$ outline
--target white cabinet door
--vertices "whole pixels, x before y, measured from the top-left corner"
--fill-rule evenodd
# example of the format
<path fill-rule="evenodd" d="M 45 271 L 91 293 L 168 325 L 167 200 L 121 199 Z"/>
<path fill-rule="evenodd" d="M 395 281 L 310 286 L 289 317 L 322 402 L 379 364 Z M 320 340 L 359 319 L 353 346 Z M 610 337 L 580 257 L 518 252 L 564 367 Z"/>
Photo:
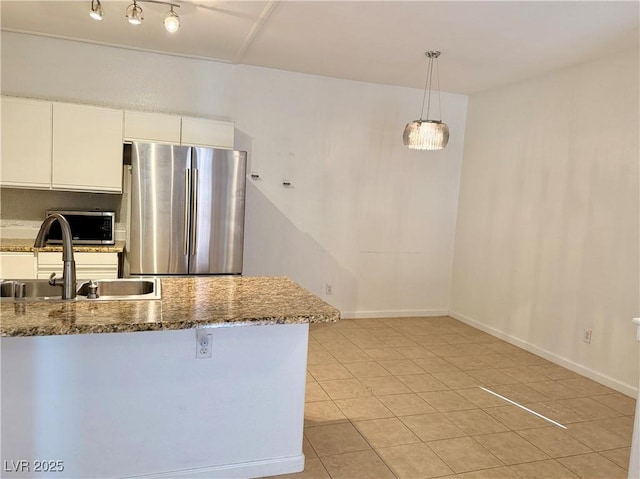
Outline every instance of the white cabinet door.
<path fill-rule="evenodd" d="M 181 144 L 232 149 L 234 144 L 234 123 L 232 122 L 203 119 L 199 118 L 182 117 L 182 129 Z"/>
<path fill-rule="evenodd" d="M 34 253 L 8 252 L 2 252 L 0 255 L 0 278 L 7 279 L 32 279 L 36 278 L 36 263 Z"/>
<path fill-rule="evenodd" d="M 123 111 L 92 106 L 58 103 L 53 103 L 53 142 L 52 185 L 54 189 L 86 191 L 122 192 L 123 119 Z"/>
<path fill-rule="evenodd" d="M 52 108 L 52 102 L 3 97 L 1 101 L 1 125 L 1 153 L 0 186 L 34 188 L 42 188 L 49 189 L 51 185 Z"/>
<path fill-rule="evenodd" d="M 74 259 L 76 263 L 76 275 L 77 279 L 114 279 L 118 277 L 118 253 L 95 253 L 75 252 Z M 62 259 L 62 253 L 58 252 L 42 252 L 37 254 L 37 277 L 40 279 L 47 279 L 53 271 L 59 276 L 62 275 L 63 264 Z"/>
<path fill-rule="evenodd" d="M 181 117 L 176 115 L 141 112 L 124 111 L 124 139 L 130 141 L 138 141 L 163 142 L 173 144 L 179 144 L 181 131 Z"/>

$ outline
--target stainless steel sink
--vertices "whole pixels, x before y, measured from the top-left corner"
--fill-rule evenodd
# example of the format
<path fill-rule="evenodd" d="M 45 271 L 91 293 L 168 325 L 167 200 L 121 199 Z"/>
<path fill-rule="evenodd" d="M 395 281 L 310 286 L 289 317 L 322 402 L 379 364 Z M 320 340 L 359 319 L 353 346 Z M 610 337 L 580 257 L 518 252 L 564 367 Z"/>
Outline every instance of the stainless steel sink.
<path fill-rule="evenodd" d="M 61 299 L 62 291 L 62 287 L 50 285 L 48 280 L 2 280 L 0 284 L 0 297 L 4 298 L 26 298 Z"/>
<path fill-rule="evenodd" d="M 117 299 L 160 299 L 161 295 L 160 286 L 160 280 L 157 278 L 136 278 L 132 279 L 98 280 L 94 282 L 97 287 L 97 300 Z M 77 290 L 77 295 L 81 297 L 88 297 L 90 294 L 90 281 L 84 281 Z"/>
<path fill-rule="evenodd" d="M 131 278 L 129 279 L 119 279 L 97 280 L 92 282 L 98 297 L 93 297 L 90 293 L 90 281 L 86 280 L 77 281 L 76 285 L 77 297 L 68 301 L 92 301 L 161 299 L 161 283 L 159 278 Z M 25 279 L 12 279 L 8 280 L 0 280 L 0 301 L 51 301 L 62 300 L 62 287 L 50 285 L 48 280 L 44 279 L 39 280 Z"/>

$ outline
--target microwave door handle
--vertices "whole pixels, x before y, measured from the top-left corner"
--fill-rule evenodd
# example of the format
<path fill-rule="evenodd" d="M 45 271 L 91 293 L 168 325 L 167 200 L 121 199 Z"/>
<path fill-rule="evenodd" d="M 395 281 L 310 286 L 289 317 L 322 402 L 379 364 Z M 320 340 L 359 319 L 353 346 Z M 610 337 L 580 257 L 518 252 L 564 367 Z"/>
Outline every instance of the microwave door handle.
<path fill-rule="evenodd" d="M 183 241 L 183 250 L 185 256 L 189 254 L 188 247 L 189 249 L 189 239 L 190 207 L 190 196 L 191 174 L 190 170 L 186 168 L 185 173 L 185 188 L 184 211 L 184 218 Z"/>
<path fill-rule="evenodd" d="M 192 207 L 191 212 L 191 243 L 190 247 L 191 255 L 196 256 L 197 225 L 198 222 L 197 217 L 198 189 L 198 169 L 194 168 L 192 171 L 192 196 L 191 203 Z"/>

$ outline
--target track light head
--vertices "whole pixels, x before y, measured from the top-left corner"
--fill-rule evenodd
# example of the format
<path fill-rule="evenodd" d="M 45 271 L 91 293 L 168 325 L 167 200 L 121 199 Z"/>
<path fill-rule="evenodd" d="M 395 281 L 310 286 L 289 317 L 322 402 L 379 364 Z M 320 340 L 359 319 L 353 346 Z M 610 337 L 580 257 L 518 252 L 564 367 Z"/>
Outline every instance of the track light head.
<path fill-rule="evenodd" d="M 136 1 L 134 0 L 133 3 L 128 6 L 126 11 L 126 15 L 125 15 L 128 20 L 130 24 L 137 25 L 141 24 L 143 19 L 144 19 L 143 15 L 143 11 L 141 7 L 137 5 Z"/>
<path fill-rule="evenodd" d="M 102 20 L 104 14 L 102 6 L 100 0 L 92 0 L 91 10 L 89 15 L 94 19 L 97 20 Z"/>
<path fill-rule="evenodd" d="M 165 16 L 164 21 L 164 25 L 166 30 L 170 33 L 174 33 L 179 29 L 180 23 L 179 17 L 174 11 L 172 5 L 170 12 Z"/>

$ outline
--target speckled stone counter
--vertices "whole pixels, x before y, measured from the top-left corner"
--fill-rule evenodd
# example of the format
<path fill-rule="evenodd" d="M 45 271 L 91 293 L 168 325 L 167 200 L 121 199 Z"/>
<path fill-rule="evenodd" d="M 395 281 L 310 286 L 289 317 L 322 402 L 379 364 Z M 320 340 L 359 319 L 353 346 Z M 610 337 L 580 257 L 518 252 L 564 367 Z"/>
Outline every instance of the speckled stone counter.
<path fill-rule="evenodd" d="M 0 307 L 0 332 L 2 336 L 37 336 L 189 329 L 193 328 L 250 325 L 288 324 L 337 321 L 340 316 L 339 311 L 287 278 L 281 277 L 247 277 L 226 276 L 222 277 L 180 277 L 162 278 L 162 300 L 106 301 L 76 300 L 49 302 L 1 302 Z"/>
<path fill-rule="evenodd" d="M 0 241 L 0 252 L 33 252 L 37 251 L 44 252 L 62 252 L 62 245 L 52 245 L 41 248 L 35 248 L 34 245 L 35 239 L 15 238 L 2 238 Z M 117 253 L 122 253 L 124 249 L 125 241 L 116 241 L 115 245 L 74 245 L 74 252 L 94 252 Z"/>

